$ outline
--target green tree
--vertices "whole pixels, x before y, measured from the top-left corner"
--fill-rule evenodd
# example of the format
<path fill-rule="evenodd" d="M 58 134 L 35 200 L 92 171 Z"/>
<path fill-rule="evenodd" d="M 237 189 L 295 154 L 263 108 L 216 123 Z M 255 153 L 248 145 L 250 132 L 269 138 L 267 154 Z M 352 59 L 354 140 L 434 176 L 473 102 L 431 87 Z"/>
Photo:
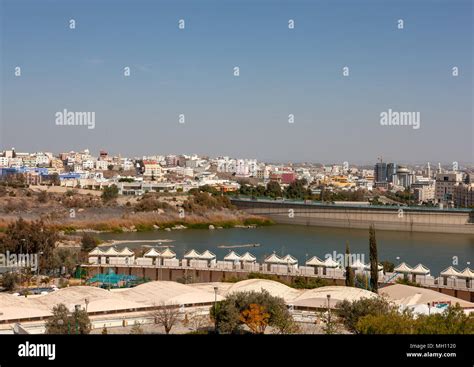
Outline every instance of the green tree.
<path fill-rule="evenodd" d="M 395 264 L 389 261 L 382 261 L 381 264 L 383 267 L 383 271 L 386 272 L 393 272 L 395 267 Z"/>
<path fill-rule="evenodd" d="M 308 182 L 304 179 L 298 180 L 298 179 L 291 183 L 290 183 L 285 191 L 285 195 L 287 198 L 296 199 L 303 199 L 307 197 L 308 195 L 312 195 L 308 191 L 306 187 L 307 183 Z"/>
<path fill-rule="evenodd" d="M 62 269 L 64 266 L 66 273 L 72 275 L 76 267 L 80 263 L 77 251 L 69 248 L 59 248 L 54 250 L 53 255 L 51 266 L 52 269 Z"/>
<path fill-rule="evenodd" d="M 90 233 L 84 232 L 81 239 L 81 250 L 88 253 L 89 252 L 95 248 L 98 244 L 98 240 L 93 236 Z"/>
<path fill-rule="evenodd" d="M 358 321 L 363 317 L 369 315 L 383 315 L 393 310 L 395 308 L 386 299 L 379 297 L 373 298 L 363 298 L 351 302 L 347 300 L 338 303 L 336 306 L 338 314 L 342 319 L 345 326 L 350 332 L 358 333 L 359 331 L 357 325 Z"/>
<path fill-rule="evenodd" d="M 20 217 L 17 221 L 9 224 L 4 234 L 0 240 L 0 252 L 10 251 L 12 253 L 27 254 L 42 253 L 39 257 L 40 267 L 41 270 L 51 270 L 53 261 L 53 254 L 58 238 L 57 230 L 48 226 L 41 220 L 30 222 L 25 221 Z"/>
<path fill-rule="evenodd" d="M 372 224 L 369 229 L 369 248 L 370 270 L 370 287 L 373 292 L 378 293 L 378 263 L 377 246 L 375 234 L 375 228 Z"/>
<path fill-rule="evenodd" d="M 8 291 L 13 291 L 16 287 L 18 283 L 18 275 L 15 273 L 11 272 L 7 272 L 2 274 L 2 286 Z"/>
<path fill-rule="evenodd" d="M 474 313 L 466 314 L 459 304 L 455 304 L 457 305 L 448 307 L 443 313 L 439 314 L 424 315 L 417 317 L 415 325 L 417 334 L 474 334 Z"/>
<path fill-rule="evenodd" d="M 280 197 L 282 197 L 282 191 L 279 183 L 275 181 L 270 181 L 267 185 L 266 192 L 265 190 L 265 195 L 273 198 Z"/>
<path fill-rule="evenodd" d="M 350 252 L 349 242 L 347 240 L 346 243 L 346 248 L 345 252 L 346 256 L 345 281 L 345 285 L 350 287 L 354 287 L 354 272 L 352 268 L 350 266 L 350 261 L 349 261 L 351 257 Z"/>
<path fill-rule="evenodd" d="M 414 334 L 414 324 L 413 316 L 408 312 L 403 312 L 401 313 L 395 310 L 391 310 L 388 314 L 373 314 L 364 316 L 358 320 L 356 327 L 359 334 Z"/>
<path fill-rule="evenodd" d="M 117 186 L 115 185 L 110 185 L 112 186 L 105 187 L 101 196 L 104 202 L 110 202 L 110 201 L 115 199 L 118 197 L 118 193 L 119 191 Z"/>
<path fill-rule="evenodd" d="M 88 316 L 85 310 L 78 308 L 72 313 L 70 313 L 65 305 L 61 303 L 53 307 L 52 316 L 46 323 L 46 334 L 89 334 L 91 329 L 91 324 Z"/>
<path fill-rule="evenodd" d="M 296 327 L 292 323 L 293 319 L 289 312 L 283 299 L 270 295 L 266 290 L 259 292 L 237 292 L 230 295 L 223 301 L 218 302 L 216 306 L 211 307 L 210 313 L 213 320 L 217 321 L 218 329 L 220 333 L 237 333 L 242 332 L 242 328 L 243 322 L 241 318 L 242 312 L 251 308 L 250 305 L 254 304 L 264 308 L 265 312 L 269 314 L 268 325 L 274 327 L 280 332 L 288 332 L 295 331 Z"/>

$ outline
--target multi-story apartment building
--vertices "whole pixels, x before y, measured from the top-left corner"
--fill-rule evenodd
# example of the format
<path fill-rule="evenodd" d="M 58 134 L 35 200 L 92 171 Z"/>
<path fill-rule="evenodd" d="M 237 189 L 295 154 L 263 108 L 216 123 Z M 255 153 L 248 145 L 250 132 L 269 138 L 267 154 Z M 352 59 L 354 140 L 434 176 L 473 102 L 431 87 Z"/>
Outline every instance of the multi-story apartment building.
<path fill-rule="evenodd" d="M 159 165 L 157 161 L 153 160 L 144 160 L 143 162 L 144 166 L 144 170 L 143 175 L 145 178 L 157 180 L 161 178 L 163 174 L 162 171 L 163 171 L 161 166 Z"/>
<path fill-rule="evenodd" d="M 470 183 L 466 184 L 462 183 L 454 187 L 453 199 L 455 206 L 460 207 L 474 207 L 474 183 Z"/>
<path fill-rule="evenodd" d="M 453 202 L 453 196 L 455 187 L 458 186 L 462 179 L 462 173 L 453 172 L 451 173 L 439 173 L 436 175 L 435 192 L 435 199 L 437 203 L 447 204 Z"/>
<path fill-rule="evenodd" d="M 95 169 L 98 170 L 104 171 L 108 169 L 108 167 L 110 164 L 110 162 L 106 160 L 98 160 L 94 162 L 95 164 Z"/>

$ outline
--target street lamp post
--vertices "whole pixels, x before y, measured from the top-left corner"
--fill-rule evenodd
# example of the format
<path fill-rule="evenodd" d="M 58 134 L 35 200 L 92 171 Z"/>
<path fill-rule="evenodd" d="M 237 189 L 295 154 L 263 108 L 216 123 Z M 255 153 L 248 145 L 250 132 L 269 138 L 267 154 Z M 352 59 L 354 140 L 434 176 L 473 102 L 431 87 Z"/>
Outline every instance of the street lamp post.
<path fill-rule="evenodd" d="M 218 326 L 217 303 L 217 294 L 218 288 L 216 285 L 214 288 L 215 295 L 214 308 L 214 316 L 215 326 L 214 324 L 215 330 L 216 335 L 218 332 Z"/>
<path fill-rule="evenodd" d="M 40 264 L 39 266 L 40 262 L 40 257 L 43 253 L 44 252 L 40 252 L 38 253 L 38 257 L 37 270 L 36 268 L 37 272 L 37 277 L 36 275 L 37 281 L 37 288 L 39 291 L 39 272 Z"/>
<path fill-rule="evenodd" d="M 331 295 L 329 294 L 327 294 L 328 308 L 328 321 L 327 323 L 328 331 L 331 332 L 330 330 L 331 326 L 331 318 L 330 301 Z"/>
<path fill-rule="evenodd" d="M 23 262 L 19 261 L 19 279 L 20 287 L 21 289 L 22 281 L 22 263 Z M 23 251 L 23 245 L 26 241 L 26 239 L 24 238 L 22 238 L 20 244 L 20 255 L 22 255 Z"/>

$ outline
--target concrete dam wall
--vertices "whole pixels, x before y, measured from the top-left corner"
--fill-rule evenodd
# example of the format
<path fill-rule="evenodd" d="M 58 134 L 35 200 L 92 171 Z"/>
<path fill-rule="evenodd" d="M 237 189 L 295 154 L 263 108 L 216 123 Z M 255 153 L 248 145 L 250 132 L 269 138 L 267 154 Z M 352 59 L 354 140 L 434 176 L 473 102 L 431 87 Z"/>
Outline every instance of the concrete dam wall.
<path fill-rule="evenodd" d="M 450 209 L 403 207 L 381 207 L 343 205 L 298 202 L 292 201 L 250 200 L 246 199 L 232 199 L 232 204 L 238 208 L 248 213 L 267 217 L 278 223 L 300 225 L 366 229 L 373 223 L 377 229 L 386 230 L 417 232 L 429 232 L 470 234 L 474 235 L 474 211 L 467 209 Z"/>

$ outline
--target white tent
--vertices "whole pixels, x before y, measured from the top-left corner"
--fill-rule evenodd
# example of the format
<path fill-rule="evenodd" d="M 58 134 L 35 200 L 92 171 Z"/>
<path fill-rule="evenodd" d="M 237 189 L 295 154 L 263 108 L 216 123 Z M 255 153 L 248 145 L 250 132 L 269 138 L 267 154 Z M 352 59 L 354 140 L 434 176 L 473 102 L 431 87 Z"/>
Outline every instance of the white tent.
<path fill-rule="evenodd" d="M 383 265 L 379 264 L 377 266 L 378 271 L 382 271 L 383 269 Z M 369 264 L 368 263 L 365 267 L 366 270 L 370 271 L 371 269 L 371 265 Z"/>
<path fill-rule="evenodd" d="M 234 252 L 234 251 L 230 251 L 224 258 L 224 261 L 229 261 L 236 262 L 241 260 L 241 256 Z"/>
<path fill-rule="evenodd" d="M 286 256 L 282 258 L 283 262 L 288 265 L 294 265 L 298 264 L 298 260 L 291 255 L 289 254 L 286 255 Z"/>
<path fill-rule="evenodd" d="M 88 255 L 91 256 L 99 256 L 104 255 L 104 252 L 98 247 L 95 248 L 91 251 L 90 251 Z"/>
<path fill-rule="evenodd" d="M 176 258 L 176 253 L 169 248 L 167 247 L 166 249 L 161 252 L 160 257 L 166 259 L 172 259 Z"/>
<path fill-rule="evenodd" d="M 184 255 L 185 260 L 186 259 L 200 259 L 202 255 L 193 249 L 189 251 Z"/>
<path fill-rule="evenodd" d="M 306 266 L 325 266 L 325 263 L 320 259 L 316 256 L 313 256 L 310 260 L 306 261 Z"/>
<path fill-rule="evenodd" d="M 461 273 L 461 276 L 465 278 L 467 278 L 474 279 L 474 273 L 470 268 L 466 267 Z"/>
<path fill-rule="evenodd" d="M 111 247 L 110 248 L 106 250 L 103 254 L 105 256 L 120 256 L 120 254 L 115 248 Z"/>
<path fill-rule="evenodd" d="M 154 248 L 152 248 L 144 254 L 144 257 L 160 257 L 161 255 L 161 253 Z"/>
<path fill-rule="evenodd" d="M 264 263 L 269 264 L 286 264 L 286 262 L 281 258 L 274 253 L 273 254 L 267 257 L 264 261 Z"/>
<path fill-rule="evenodd" d="M 331 258 L 333 257 L 329 257 L 324 261 L 324 265 L 323 266 L 331 268 L 335 268 L 339 266 L 340 265 L 339 262 L 336 261 Z"/>
<path fill-rule="evenodd" d="M 244 262 L 253 263 L 257 262 L 256 261 L 256 257 L 248 252 L 247 252 L 241 256 L 240 260 Z"/>
<path fill-rule="evenodd" d="M 430 269 L 429 269 L 422 264 L 421 263 L 417 265 L 412 269 L 412 273 L 414 274 L 423 275 L 429 275 L 430 273 Z"/>
<path fill-rule="evenodd" d="M 398 265 L 398 266 L 394 268 L 394 272 L 399 273 L 411 273 L 413 269 L 408 265 L 404 262 Z"/>
<path fill-rule="evenodd" d="M 350 266 L 352 268 L 359 269 L 363 269 L 370 268 L 370 266 L 366 264 L 363 263 L 360 259 L 356 259 Z"/>
<path fill-rule="evenodd" d="M 133 256 L 135 255 L 133 251 L 132 251 L 127 247 L 124 248 L 120 251 L 119 252 L 121 256 Z"/>
<path fill-rule="evenodd" d="M 440 273 L 441 276 L 446 277 L 458 277 L 463 275 L 458 271 L 458 270 L 451 266 L 450 266 L 444 270 Z"/>
<path fill-rule="evenodd" d="M 206 250 L 200 255 L 200 259 L 207 260 L 212 260 L 216 259 L 216 255 L 208 250 Z"/>

